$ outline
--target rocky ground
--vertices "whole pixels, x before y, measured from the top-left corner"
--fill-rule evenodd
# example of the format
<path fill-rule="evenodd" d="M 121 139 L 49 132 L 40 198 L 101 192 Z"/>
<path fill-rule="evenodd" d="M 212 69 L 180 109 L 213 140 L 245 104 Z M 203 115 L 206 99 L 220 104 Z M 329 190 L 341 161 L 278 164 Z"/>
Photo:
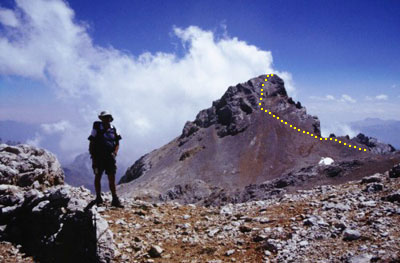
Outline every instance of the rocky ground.
<path fill-rule="evenodd" d="M 0 262 L 119 262 L 204 262 L 208 263 L 229 262 L 343 262 L 353 263 L 374 262 L 400 262 L 400 165 L 396 165 L 389 171 L 373 174 L 366 173 L 363 179 L 342 184 L 317 186 L 309 190 L 299 190 L 272 195 L 268 198 L 240 203 L 209 204 L 199 201 L 193 204 L 181 204 L 175 201 L 149 202 L 137 199 L 124 199 L 125 209 L 110 208 L 111 196 L 104 194 L 105 206 L 97 207 L 91 202 L 94 198 L 86 188 L 63 185 L 63 174 L 58 175 L 59 164 L 48 165 L 48 160 L 52 160 L 52 156 L 35 148 L 19 147 L 8 147 L 0 145 L 1 174 L 6 183 L 0 184 Z M 19 172 L 13 175 L 9 167 Z M 57 180 L 53 180 L 52 174 L 56 175 Z"/>
<path fill-rule="evenodd" d="M 208 207 L 192 205 L 181 205 L 175 202 L 153 204 L 138 200 L 132 201 L 125 200 L 126 209 L 99 208 L 99 212 L 108 222 L 113 233 L 118 250 L 114 262 L 257 262 L 400 262 L 400 177 L 400 170 L 398 166 L 395 171 L 370 176 L 361 180 L 335 186 L 320 186 L 311 190 L 303 190 L 274 199 L 227 205 L 220 207 Z"/>
<path fill-rule="evenodd" d="M 0 243 L 0 262 L 19 263 L 33 263 L 34 261 L 32 257 L 27 256 L 22 252 L 20 250 L 21 246 L 19 245 L 16 246 L 9 242 L 3 241 L 1 242 Z"/>

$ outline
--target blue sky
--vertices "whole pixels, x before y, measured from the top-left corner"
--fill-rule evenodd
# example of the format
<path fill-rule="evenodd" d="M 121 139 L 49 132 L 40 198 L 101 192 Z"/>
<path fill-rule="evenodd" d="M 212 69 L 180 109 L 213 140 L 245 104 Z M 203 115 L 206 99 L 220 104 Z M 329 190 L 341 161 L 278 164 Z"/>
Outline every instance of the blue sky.
<path fill-rule="evenodd" d="M 111 46 L 117 49 L 126 51 L 134 55 L 139 55 L 145 51 L 156 52 L 173 52 L 180 54 L 180 45 L 178 40 L 171 35 L 173 25 L 184 27 L 196 25 L 203 29 L 223 34 L 225 25 L 227 34 L 263 49 L 272 51 L 275 68 L 291 72 L 300 97 L 304 100 L 308 94 L 320 95 L 326 92 L 347 92 L 356 95 L 362 92 L 372 95 L 378 90 L 385 89 L 392 97 L 399 93 L 400 77 L 400 1 L 240 1 L 141 1 L 121 0 L 117 2 L 111 1 L 90 1 L 68 0 L 69 5 L 75 12 L 77 21 L 87 23 L 90 27 L 89 32 L 95 43 L 101 46 Z M 4 0 L 1 7 L 10 8 L 15 6 L 14 1 Z M 2 83 L 2 91 L 4 95 L 4 83 Z M 391 89 L 392 85 L 398 88 Z"/>
<path fill-rule="evenodd" d="M 372 117 L 400 120 L 400 1 L 172 1 L 137 1 L 127 0 L 111 1 L 51 0 L 1 0 L 0 7 L 0 120 L 9 119 L 47 124 L 46 132 L 65 132 L 64 149 L 77 152 L 83 149 L 80 144 L 72 145 L 68 141 L 73 137 L 84 138 L 87 131 L 77 132 L 88 126 L 100 109 L 106 108 L 121 115 L 117 123 L 127 133 L 133 134 L 143 142 L 143 152 L 168 141 L 180 132 L 186 120 L 192 120 L 199 110 L 209 106 L 212 100 L 219 98 L 229 85 L 233 85 L 272 70 L 285 77 L 289 94 L 306 106 L 309 113 L 319 115 L 324 132 L 349 132 L 341 123 Z M 38 143 L 44 138 L 39 134 L 35 139 Z M 159 112 L 169 112 L 168 116 L 160 116 Z M 137 145 L 138 141 L 132 140 L 131 145 Z"/>
<path fill-rule="evenodd" d="M 222 33 L 221 25 L 225 25 L 227 33 L 262 49 L 272 51 L 276 68 L 291 72 L 298 88 L 307 93 L 317 93 L 321 90 L 331 90 L 330 82 L 335 82 L 335 90 L 346 92 L 353 86 L 360 90 L 373 93 L 378 87 L 385 89 L 400 83 L 400 1 L 222 1 L 138 1 L 122 0 L 117 4 L 112 1 L 100 1 L 95 6 L 88 1 L 70 0 L 70 5 L 76 12 L 78 20 L 87 21 L 91 27 L 91 33 L 97 43 L 104 46 L 110 45 L 118 49 L 127 50 L 136 56 L 144 51 L 154 51 L 179 52 L 172 43 L 180 43 L 169 34 L 173 25 L 184 27 L 192 25 Z"/>

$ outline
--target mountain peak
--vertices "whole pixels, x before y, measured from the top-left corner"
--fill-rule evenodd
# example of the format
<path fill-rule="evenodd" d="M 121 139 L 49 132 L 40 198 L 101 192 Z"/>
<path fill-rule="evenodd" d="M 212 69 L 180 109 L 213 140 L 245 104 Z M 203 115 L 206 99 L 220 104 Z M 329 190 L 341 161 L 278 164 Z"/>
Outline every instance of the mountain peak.
<path fill-rule="evenodd" d="M 262 105 L 279 113 L 287 114 L 286 109 L 291 108 L 292 113 L 296 114 L 301 118 L 306 119 L 302 115 L 306 114 L 306 110 L 301 106 L 300 102 L 295 103 L 291 97 L 288 97 L 283 80 L 276 74 L 270 77 L 266 75 L 260 75 L 259 77 L 253 78 L 244 83 L 237 84 L 236 86 L 230 86 L 221 98 L 213 102 L 211 107 L 200 111 L 193 122 L 188 121 L 184 127 L 180 137 L 182 145 L 186 140 L 185 139 L 196 132 L 201 128 L 206 128 L 212 125 L 216 125 L 218 130 L 218 136 L 223 137 L 229 135 L 234 135 L 243 131 L 250 125 L 249 117 L 256 112 L 260 112 L 260 97 L 263 97 Z M 320 135 L 320 127 L 318 119 L 314 117 L 315 120 L 313 132 Z"/>

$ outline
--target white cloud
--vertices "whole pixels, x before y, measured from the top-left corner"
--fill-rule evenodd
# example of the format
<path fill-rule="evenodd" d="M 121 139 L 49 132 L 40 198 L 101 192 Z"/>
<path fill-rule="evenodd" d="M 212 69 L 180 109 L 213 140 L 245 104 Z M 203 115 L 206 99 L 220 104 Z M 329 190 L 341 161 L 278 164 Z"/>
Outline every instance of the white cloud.
<path fill-rule="evenodd" d="M 354 103 L 357 101 L 350 96 L 346 94 L 343 94 L 341 97 L 340 101 L 343 102 L 347 102 Z"/>
<path fill-rule="evenodd" d="M 376 100 L 388 100 L 388 96 L 384 94 L 379 94 L 381 95 L 377 95 L 376 98 L 375 96 Z"/>
<path fill-rule="evenodd" d="M 3 8 L 0 7 L 0 23 L 6 26 L 15 27 L 17 27 L 19 24 L 15 13 L 11 10 Z"/>
<path fill-rule="evenodd" d="M 329 101 L 333 102 L 333 101 L 345 103 L 347 102 L 354 103 L 357 101 L 351 97 L 352 96 L 346 94 L 342 94 L 340 98 L 338 99 L 337 99 L 332 95 L 328 94 L 323 97 L 313 96 L 309 96 L 310 99 L 314 101 Z"/>
<path fill-rule="evenodd" d="M 211 105 L 212 101 L 218 99 L 229 86 L 262 74 L 275 73 L 284 78 L 289 96 L 296 97 L 295 91 L 290 73 L 275 71 L 272 66 L 273 60 L 271 52 L 262 50 L 234 37 L 228 37 L 226 33 L 222 38 L 217 38 L 214 33 L 195 26 L 184 28 L 172 27 L 173 34 L 181 41 L 185 48 L 185 53 L 180 57 L 173 53 L 144 53 L 136 57 L 113 48 L 96 46 L 87 32 L 87 25 L 75 21 L 73 10 L 61 0 L 17 0 L 15 9 L 9 12 L 22 14 L 13 22 L 13 38 L 9 34 L 11 29 L 4 27 L 5 34 L 0 36 L 0 74 L 21 76 L 42 81 L 54 88 L 59 98 L 70 102 L 72 108 L 78 108 L 81 115 L 67 122 L 44 125 L 44 132 L 62 132 L 63 136 L 61 143 L 63 148 L 71 152 L 86 151 L 88 142 L 86 139 L 91 129 L 91 124 L 96 118 L 99 111 L 105 109 L 110 110 L 114 115 L 114 123 L 122 135 L 121 149 L 125 154 L 121 154 L 120 158 L 125 156 L 129 162 L 146 152 L 165 143 L 179 134 L 186 120 L 193 120 L 198 111 Z M 0 21 L 3 25 L 7 25 L 5 21 Z"/>
<path fill-rule="evenodd" d="M 31 145 L 38 147 L 39 147 L 43 139 L 43 136 L 38 133 L 35 133 L 35 135 L 33 139 L 29 139 L 24 143 Z"/>
<path fill-rule="evenodd" d="M 388 98 L 388 95 L 384 94 L 378 94 L 380 95 L 376 95 L 375 97 L 367 96 L 365 96 L 365 100 L 368 101 L 384 101 L 388 100 L 389 96 Z"/>
<path fill-rule="evenodd" d="M 336 135 L 334 136 L 342 136 L 349 135 L 351 139 L 353 137 L 357 136 L 359 132 L 360 131 L 352 129 L 348 124 L 338 121 L 332 121 L 330 122 L 325 122 L 321 123 L 321 133 L 323 137 L 328 137 L 332 133 Z"/>
<path fill-rule="evenodd" d="M 63 120 L 63 121 L 56 122 L 54 123 L 42 124 L 41 127 L 45 133 L 50 134 L 64 132 L 69 128 L 71 127 L 70 123 L 67 121 Z"/>
<path fill-rule="evenodd" d="M 329 100 L 335 100 L 335 97 L 331 95 L 326 95 L 326 99 Z"/>
<path fill-rule="evenodd" d="M 336 100 L 334 96 L 329 94 L 327 95 L 324 96 L 326 97 L 310 96 L 309 97 L 310 99 L 320 101 L 332 101 Z"/>

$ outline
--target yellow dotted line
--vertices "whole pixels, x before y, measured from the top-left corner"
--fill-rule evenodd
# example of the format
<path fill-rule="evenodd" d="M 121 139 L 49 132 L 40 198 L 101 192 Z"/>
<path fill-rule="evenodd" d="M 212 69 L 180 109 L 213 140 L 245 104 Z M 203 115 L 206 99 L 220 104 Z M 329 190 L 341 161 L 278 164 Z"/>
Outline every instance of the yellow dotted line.
<path fill-rule="evenodd" d="M 281 123 L 285 125 L 289 125 L 289 127 L 294 129 L 301 133 L 309 135 L 312 137 L 321 141 L 334 141 L 344 145 L 345 146 L 347 146 L 352 149 L 357 149 L 357 146 L 349 144 L 345 142 L 343 142 L 335 138 L 329 138 L 319 137 L 316 135 L 307 131 L 301 129 L 291 124 L 289 124 L 278 116 L 267 110 L 262 107 L 262 103 L 260 102 L 259 105 L 260 107 L 261 105 L 261 111 L 263 111 L 266 113 L 267 113 L 278 120 L 280 120 Z M 358 150 L 361 151 L 367 151 L 367 149 L 358 147 Z M 263 90 L 263 88 L 262 88 L 261 89 L 261 96 L 263 96 L 264 95 Z M 260 97 L 260 101 L 264 98 Z M 267 78 L 271 76 L 270 75 L 267 75 Z M 260 85 L 263 87 L 265 85 L 263 84 Z M 268 81 L 268 79 L 265 79 L 265 81 Z M 273 74 L 271 74 L 271 75 L 272 78 Z"/>

